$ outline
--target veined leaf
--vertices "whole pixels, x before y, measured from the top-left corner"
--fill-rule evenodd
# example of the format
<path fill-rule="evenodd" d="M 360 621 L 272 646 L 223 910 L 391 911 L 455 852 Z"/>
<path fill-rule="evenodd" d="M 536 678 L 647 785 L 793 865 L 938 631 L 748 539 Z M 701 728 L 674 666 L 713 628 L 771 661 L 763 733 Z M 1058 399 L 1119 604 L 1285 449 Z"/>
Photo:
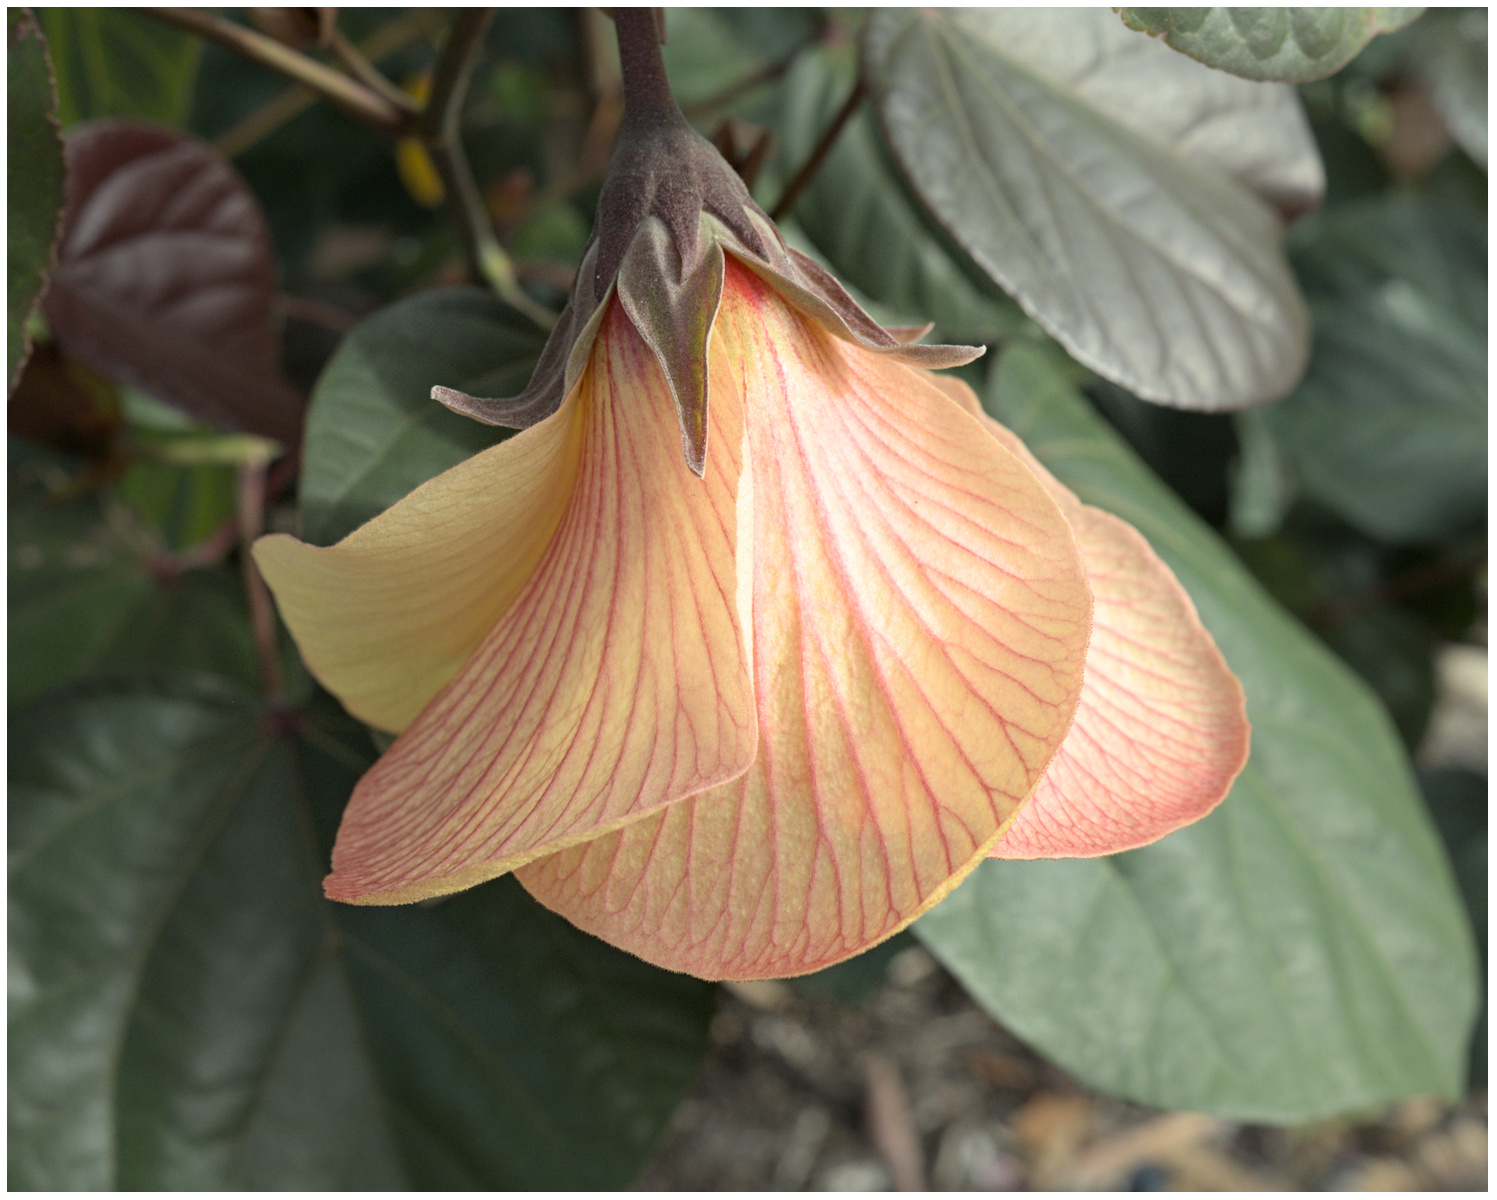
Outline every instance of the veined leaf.
<path fill-rule="evenodd" d="M 1389 720 L 1362 684 L 1267 598 L 1222 543 L 1146 473 L 1034 347 L 1018 345 L 1002 356 L 985 401 L 1082 500 L 1114 511 L 1143 532 L 1183 584 L 1244 687 L 1253 728 L 1252 756 L 1229 797 L 1210 816 L 1144 849 L 1106 859 L 985 863 L 948 901 L 918 922 L 914 930 L 999 1020 L 1089 1085 L 1149 1103 L 1267 1121 L 1300 1121 L 1428 1091 L 1458 1094 L 1476 995 L 1473 946 L 1452 878 Z"/>
<path fill-rule="evenodd" d="M 274 264 L 270 237 L 256 199 L 231 165 L 211 147 L 174 131 L 142 123 L 98 122 L 69 131 L 66 146 L 68 172 L 63 230 L 57 262 L 43 305 L 53 336 L 64 349 L 112 378 L 131 384 L 216 426 L 258 433 L 292 447 L 299 441 L 303 402 L 281 375 L 278 334 L 273 320 Z"/>
<path fill-rule="evenodd" d="M 662 972 L 576 932 L 505 880 L 436 908 L 352 911 L 320 898 L 330 828 L 365 757 L 360 729 L 335 714 L 304 715 L 290 737 L 247 695 L 212 686 L 122 681 L 61 694 L 20 716 L 11 734 L 10 1180 L 13 1187 L 55 1189 L 603 1188 L 626 1184 L 693 1072 L 705 1046 L 711 987 Z"/>
<path fill-rule="evenodd" d="M 1298 83 L 1324 78 L 1341 69 L 1376 35 L 1402 28 L 1420 15 L 1424 8 L 1289 7 L 1229 8 L 1124 8 L 1118 10 L 1127 27 L 1160 38 L 1165 44 L 1206 65 L 1253 80 Z"/>
<path fill-rule="evenodd" d="M 37 15 L 50 46 L 58 74 L 59 118 L 64 129 L 89 118 L 136 117 L 179 126 L 187 117 L 202 50 L 201 39 L 139 13 L 107 8 L 42 8 Z"/>
<path fill-rule="evenodd" d="M 1404 193 L 1317 215 L 1294 256 L 1316 317 L 1314 350 L 1305 380 L 1288 399 L 1257 414 L 1296 469 L 1305 491 L 1369 534 L 1394 542 L 1433 539 L 1482 519 L 1487 497 L 1487 414 L 1486 247 L 1484 227 L 1463 212 Z"/>
<path fill-rule="evenodd" d="M 430 398 L 432 386 L 442 385 L 477 395 L 513 395 L 524 389 L 542 347 L 533 325 L 478 288 L 426 292 L 389 306 L 351 331 L 316 385 L 308 419 L 301 483 L 303 537 L 317 545 L 331 544 L 430 478 L 507 436 L 509 432 L 460 416 Z"/>
<path fill-rule="evenodd" d="M 1303 119 L 1264 123 L 1265 135 L 1233 141 L 1223 135 L 1260 106 L 1237 92 L 1258 87 L 1212 72 L 1129 33 L 1103 12 L 989 10 L 882 10 L 870 20 L 865 48 L 866 71 L 889 143 L 915 191 L 954 239 L 1077 359 L 1141 397 L 1186 408 L 1223 410 L 1279 398 L 1296 383 L 1307 357 L 1309 328 L 1304 306 L 1279 248 L 1280 223 L 1249 186 L 1296 210 L 1318 192 L 1318 161 L 1306 157 Z M 1264 165 L 1277 154 L 1297 167 L 1287 174 Z M 1312 163 L 1314 181 L 1297 164 Z"/>
<path fill-rule="evenodd" d="M 794 209 L 794 218 L 841 279 L 894 310 L 905 325 L 935 321 L 938 340 L 953 342 L 993 342 L 1010 336 L 1025 322 L 1022 311 L 994 288 L 991 295 L 969 277 L 928 229 L 885 158 L 873 119 L 866 107 L 851 119 Z M 776 125 L 782 174 L 805 162 L 855 84 L 856 65 L 850 54 L 818 49 L 803 53 L 784 81 Z"/>

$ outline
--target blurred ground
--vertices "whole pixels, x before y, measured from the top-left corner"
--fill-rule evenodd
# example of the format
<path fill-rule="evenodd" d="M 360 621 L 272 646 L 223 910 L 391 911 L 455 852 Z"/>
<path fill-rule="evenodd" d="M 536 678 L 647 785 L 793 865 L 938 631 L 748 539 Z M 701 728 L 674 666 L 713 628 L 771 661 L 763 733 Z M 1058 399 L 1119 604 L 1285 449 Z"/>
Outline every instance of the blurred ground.
<path fill-rule="evenodd" d="M 724 987 L 709 1060 L 635 1187 L 655 1190 L 1486 1190 L 1487 1184 L 1487 1103 L 1485 1090 L 1471 1092 L 1459 1106 L 1424 1096 L 1381 1110 L 1289 1129 L 1236 1123 L 1195 1113 L 1158 1111 L 1089 1093 L 993 1022 L 919 945 L 911 941 L 888 961 L 883 980 L 861 1001 L 836 998 L 783 982 Z M 1465 645 L 1440 656 L 1441 697 L 1419 757 L 1420 767 L 1486 771 L 1486 651 Z"/>

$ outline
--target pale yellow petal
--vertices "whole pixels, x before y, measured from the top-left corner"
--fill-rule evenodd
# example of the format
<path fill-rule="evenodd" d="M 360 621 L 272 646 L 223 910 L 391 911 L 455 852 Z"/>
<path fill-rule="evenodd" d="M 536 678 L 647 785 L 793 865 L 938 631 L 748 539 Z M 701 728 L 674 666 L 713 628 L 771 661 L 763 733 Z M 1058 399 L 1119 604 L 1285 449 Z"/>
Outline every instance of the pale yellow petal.
<path fill-rule="evenodd" d="M 254 556 L 312 674 L 359 719 L 392 732 L 402 730 L 455 674 L 513 601 L 541 558 L 562 516 L 575 479 L 582 426 L 575 394 L 551 417 L 439 475 L 332 547 L 318 548 L 279 533 L 256 541 Z"/>

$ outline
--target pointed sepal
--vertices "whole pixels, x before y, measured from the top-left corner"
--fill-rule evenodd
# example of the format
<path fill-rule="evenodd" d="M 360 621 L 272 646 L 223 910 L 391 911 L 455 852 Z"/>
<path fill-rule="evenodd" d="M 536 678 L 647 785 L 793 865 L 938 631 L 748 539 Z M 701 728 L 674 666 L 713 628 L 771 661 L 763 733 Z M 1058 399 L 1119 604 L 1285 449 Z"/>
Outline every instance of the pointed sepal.
<path fill-rule="evenodd" d="M 709 232 L 695 238 L 696 262 L 686 259 L 687 250 L 674 241 L 661 219 L 651 216 L 642 223 L 627 252 L 618 277 L 617 292 L 625 312 L 658 361 L 674 399 L 686 463 L 699 478 L 705 469 L 708 428 L 708 346 L 722 295 L 724 268 L 723 250 Z"/>

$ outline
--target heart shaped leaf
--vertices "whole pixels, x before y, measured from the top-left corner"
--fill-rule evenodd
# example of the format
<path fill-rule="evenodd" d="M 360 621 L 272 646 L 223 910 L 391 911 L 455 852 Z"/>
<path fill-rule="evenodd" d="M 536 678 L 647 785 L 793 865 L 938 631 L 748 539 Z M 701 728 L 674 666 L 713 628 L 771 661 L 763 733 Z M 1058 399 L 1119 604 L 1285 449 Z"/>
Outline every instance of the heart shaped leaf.
<path fill-rule="evenodd" d="M 48 41 L 58 73 L 59 118 L 64 129 L 89 118 L 133 117 L 179 126 L 188 118 L 204 44 L 200 38 L 140 13 L 117 8 L 57 7 L 38 10 L 37 15 Z"/>
<path fill-rule="evenodd" d="M 986 343 L 1011 336 L 1025 320 L 1017 306 L 989 283 L 973 282 L 931 231 L 887 160 L 872 115 L 864 108 L 851 118 L 794 208 L 795 219 L 842 280 L 877 298 L 911 326 L 933 320 L 938 328 L 937 340 L 959 343 Z M 782 170 L 804 163 L 855 84 L 856 65 L 850 54 L 818 48 L 802 54 L 785 79 L 775 126 Z"/>
<path fill-rule="evenodd" d="M 1061 9 L 1036 20 L 1029 10 L 882 10 L 871 19 L 865 46 L 866 72 L 889 143 L 916 193 L 957 243 L 1080 361 L 1143 398 L 1187 408 L 1223 411 L 1280 397 L 1296 383 L 1307 357 L 1309 326 L 1303 302 L 1281 253 L 1279 220 L 1249 186 L 1288 208 L 1300 208 L 1319 186 L 1300 165 L 1303 124 L 1266 122 L 1261 135 L 1232 148 L 1229 132 L 1262 108 L 1237 93 L 1255 87 L 1187 61 L 1117 25 L 1104 13 Z M 1289 172 L 1267 166 L 1273 148 L 1288 149 Z"/>
<path fill-rule="evenodd" d="M 257 201 L 230 164 L 212 147 L 170 130 L 140 123 L 100 122 L 77 127 L 66 138 L 67 177 L 63 235 L 43 308 L 55 338 L 67 351 L 108 375 L 133 385 L 217 427 L 255 432 L 293 446 L 299 441 L 302 401 L 281 375 L 273 311 L 274 263 L 269 235 Z"/>
<path fill-rule="evenodd" d="M 10 653 L 7 693 L 12 704 L 24 702 L 63 682 L 89 673 L 131 666 L 214 673 L 253 686 L 259 677 L 239 576 L 223 566 L 177 571 L 152 547 L 152 535 L 115 499 L 85 498 L 59 504 L 39 488 L 19 486 L 14 478 L 8 513 L 8 633 Z"/>

